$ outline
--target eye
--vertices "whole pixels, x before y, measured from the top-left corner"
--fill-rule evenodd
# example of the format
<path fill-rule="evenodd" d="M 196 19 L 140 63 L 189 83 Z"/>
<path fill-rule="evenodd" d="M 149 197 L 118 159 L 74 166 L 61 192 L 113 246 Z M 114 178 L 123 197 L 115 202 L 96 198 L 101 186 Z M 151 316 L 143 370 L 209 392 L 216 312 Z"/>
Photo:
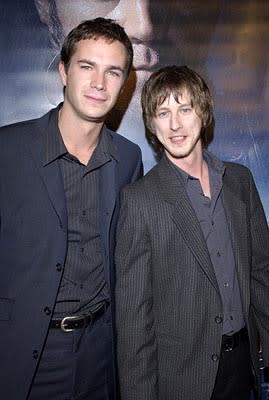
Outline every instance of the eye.
<path fill-rule="evenodd" d="M 189 107 L 183 107 L 185 108 L 181 108 L 181 112 L 184 114 L 185 114 L 189 113 L 192 109 Z"/>
<path fill-rule="evenodd" d="M 168 116 L 168 111 L 162 111 L 158 113 L 158 117 L 161 118 L 166 118 L 164 117 Z"/>
<path fill-rule="evenodd" d="M 81 69 L 86 70 L 92 70 L 92 66 L 88 64 L 81 64 L 80 67 Z"/>
<path fill-rule="evenodd" d="M 118 77 L 120 78 L 122 74 L 120 74 L 122 73 L 116 70 L 108 70 L 107 72 L 110 76 L 114 77 Z"/>

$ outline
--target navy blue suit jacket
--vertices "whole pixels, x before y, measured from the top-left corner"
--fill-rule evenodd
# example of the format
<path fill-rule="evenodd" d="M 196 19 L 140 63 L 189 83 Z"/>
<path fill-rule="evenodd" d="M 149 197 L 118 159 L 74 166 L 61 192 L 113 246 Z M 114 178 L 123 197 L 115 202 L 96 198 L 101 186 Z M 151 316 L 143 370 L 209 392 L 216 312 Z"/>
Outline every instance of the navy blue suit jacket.
<path fill-rule="evenodd" d="M 44 166 L 45 160 L 46 139 L 48 132 L 51 115 L 58 110 L 54 109 L 39 119 L 14 124 L 0 129 L 0 307 L 0 399 L 21 400 L 26 399 L 46 337 L 51 316 L 63 271 L 67 247 L 67 217 L 63 184 L 60 168 L 57 161 Z M 113 284 L 113 263 L 114 233 L 119 206 L 118 201 L 120 189 L 124 186 L 142 176 L 141 152 L 139 147 L 118 134 L 108 130 L 113 139 L 116 157 L 101 168 L 100 189 L 100 223 L 103 248 L 103 263 L 106 281 L 109 286 Z"/>

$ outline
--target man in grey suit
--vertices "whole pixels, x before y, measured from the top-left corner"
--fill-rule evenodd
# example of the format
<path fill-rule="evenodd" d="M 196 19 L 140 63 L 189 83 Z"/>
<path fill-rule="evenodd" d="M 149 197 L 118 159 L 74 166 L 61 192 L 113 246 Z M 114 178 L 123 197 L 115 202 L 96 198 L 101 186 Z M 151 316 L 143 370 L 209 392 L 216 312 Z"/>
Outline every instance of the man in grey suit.
<path fill-rule="evenodd" d="M 265 361 L 269 361 L 269 236 L 264 212 L 250 171 L 244 166 L 219 160 L 206 150 L 207 130 L 213 119 L 212 100 L 208 87 L 202 78 L 195 72 L 186 67 L 169 66 L 155 72 L 145 84 L 142 94 L 143 114 L 149 140 L 162 157 L 159 163 L 143 178 L 123 190 L 116 249 L 116 319 L 119 379 L 122 400 L 248 400 L 254 383 L 258 387 L 258 346 L 263 345 Z"/>

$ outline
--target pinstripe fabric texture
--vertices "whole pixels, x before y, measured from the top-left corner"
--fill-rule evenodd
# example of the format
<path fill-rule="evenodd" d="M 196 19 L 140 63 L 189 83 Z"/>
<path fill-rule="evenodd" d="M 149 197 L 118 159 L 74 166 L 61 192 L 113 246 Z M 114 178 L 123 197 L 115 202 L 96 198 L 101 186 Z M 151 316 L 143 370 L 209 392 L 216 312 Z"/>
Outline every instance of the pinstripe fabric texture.
<path fill-rule="evenodd" d="M 209 400 L 213 389 L 218 366 L 221 344 L 223 311 L 220 293 L 214 271 L 200 226 L 183 185 L 164 159 L 139 182 L 125 188 L 122 195 L 122 204 L 118 228 L 116 252 L 116 318 L 119 378 L 122 400 Z M 265 216 L 250 172 L 245 167 L 225 162 L 226 170 L 223 182 L 222 198 L 231 236 L 245 320 L 249 332 L 253 361 L 257 369 L 258 357 L 258 332 L 263 343 L 268 349 L 269 315 L 269 237 Z"/>
<path fill-rule="evenodd" d="M 113 141 L 109 133 L 105 128 L 101 130 L 99 142 L 92 155 L 87 165 L 85 165 L 67 151 L 58 126 L 58 113 L 54 113 L 51 118 L 50 129 L 47 133 L 46 148 L 46 165 L 54 162 L 59 164 L 63 181 L 68 223 L 67 250 L 63 275 L 57 296 L 54 314 L 68 315 L 72 313 L 86 313 L 91 309 L 96 308 L 96 304 L 105 301 L 109 302 L 109 291 L 105 281 L 102 259 L 99 220 L 99 193 L 100 171 L 103 165 L 109 162 L 114 155 L 113 146 Z"/>
<path fill-rule="evenodd" d="M 209 169 L 211 198 L 210 199 L 203 194 L 199 179 L 194 178 L 178 168 L 167 158 L 168 162 L 182 178 L 189 198 L 195 212 L 204 235 L 209 252 L 211 260 L 218 283 L 222 300 L 224 317 L 222 325 L 223 329 L 222 333 L 230 335 L 241 330 L 245 325 L 242 310 L 241 300 L 237 277 L 231 240 L 224 208 L 220 196 L 223 184 L 222 180 L 225 169 L 223 163 L 210 153 L 204 150 L 203 154 L 206 160 Z"/>

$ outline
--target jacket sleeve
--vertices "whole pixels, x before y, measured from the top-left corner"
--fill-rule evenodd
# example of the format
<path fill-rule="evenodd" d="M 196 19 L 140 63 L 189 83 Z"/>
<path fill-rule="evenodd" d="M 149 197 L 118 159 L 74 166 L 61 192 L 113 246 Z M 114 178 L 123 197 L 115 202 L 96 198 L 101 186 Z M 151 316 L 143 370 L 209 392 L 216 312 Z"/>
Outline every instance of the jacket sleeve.
<path fill-rule="evenodd" d="M 259 334 L 260 340 L 264 353 L 264 358 L 266 365 L 269 365 L 269 233 L 268 226 L 263 208 L 253 179 L 251 173 L 249 173 L 249 185 L 250 207 L 249 211 L 250 215 L 250 231 L 252 248 L 251 249 L 251 259 L 252 263 L 251 274 L 251 306 L 253 310 Z"/>
<path fill-rule="evenodd" d="M 152 285 L 151 245 L 146 222 L 138 203 L 128 189 L 123 191 L 122 198 L 122 203 L 116 239 L 117 241 L 115 257 L 116 265 L 116 290 L 115 294 L 116 304 L 117 357 L 121 397 L 122 400 L 157 400 L 157 355 L 154 325 L 154 315 L 153 308 Z"/>

